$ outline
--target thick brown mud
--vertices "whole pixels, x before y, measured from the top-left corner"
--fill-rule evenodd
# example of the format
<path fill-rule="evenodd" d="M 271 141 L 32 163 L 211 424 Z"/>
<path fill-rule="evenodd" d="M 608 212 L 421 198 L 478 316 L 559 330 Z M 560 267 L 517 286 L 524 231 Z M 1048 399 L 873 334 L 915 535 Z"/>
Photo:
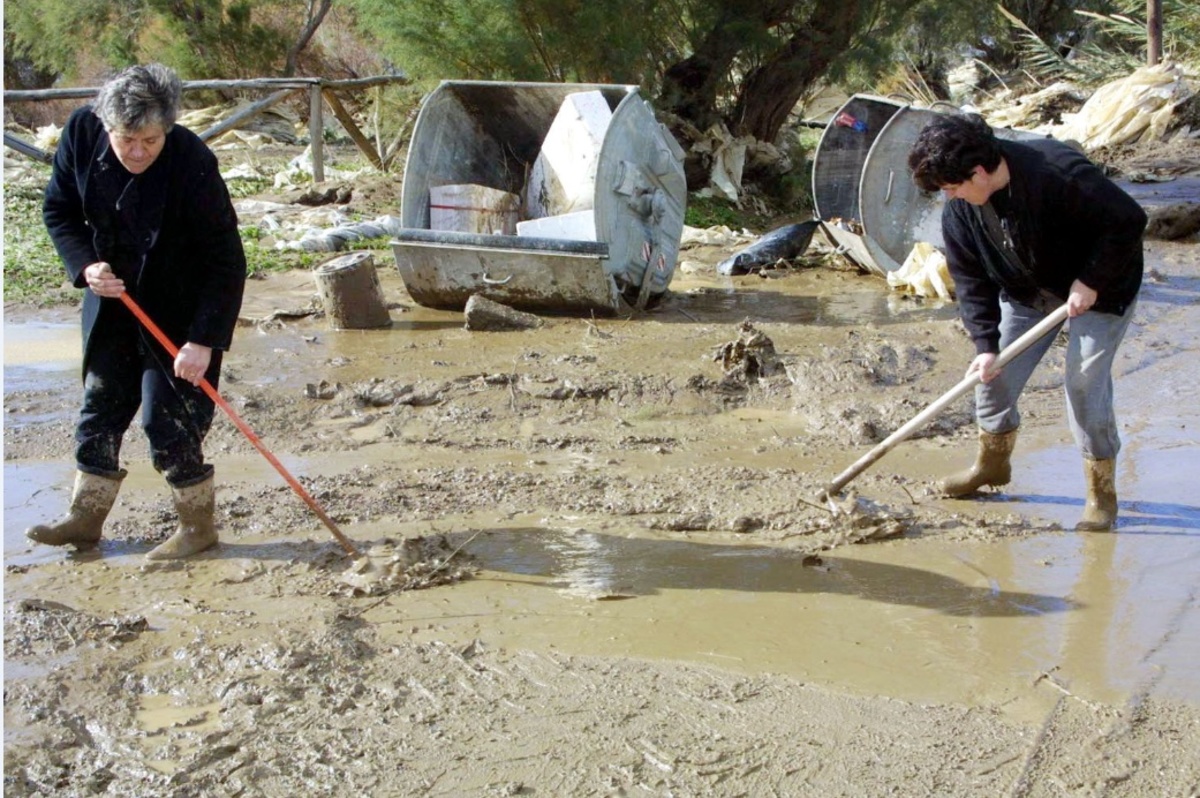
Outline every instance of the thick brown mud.
<path fill-rule="evenodd" d="M 648 314 L 610 319 L 550 318 L 541 330 L 469 333 L 460 314 L 415 307 L 393 270 L 379 269 L 394 325 L 384 330 L 334 331 L 314 310 L 312 275 L 292 273 L 252 283 L 220 391 L 354 542 L 401 577 L 364 587 L 330 533 L 229 421 L 218 419 L 207 448 L 217 468 L 220 547 L 186 562 L 146 565 L 142 555 L 172 530 L 173 512 L 136 427 L 124 446 L 129 475 L 98 550 L 77 554 L 26 543 L 23 528 L 61 512 L 71 480 L 71 431 L 78 394 L 78 338 L 71 315 L 9 308 L 5 321 L 5 795 L 1076 795 L 1200 795 L 1200 504 L 1194 497 L 1200 382 L 1200 268 L 1192 243 L 1151 244 L 1149 280 L 1115 374 L 1124 445 L 1118 477 L 1122 521 L 1114 535 L 1070 532 L 1082 506 L 1083 474 L 1063 418 L 1060 350 L 1053 350 L 1027 392 L 1012 485 L 972 502 L 935 498 L 932 479 L 972 456 L 971 400 L 964 399 L 860 476 L 834 506 L 819 499 L 821 485 L 959 381 L 970 351 L 952 306 L 900 298 L 879 279 L 823 266 L 735 278 L 680 274 L 664 304 Z M 730 254 L 716 249 L 686 255 L 711 264 Z"/>

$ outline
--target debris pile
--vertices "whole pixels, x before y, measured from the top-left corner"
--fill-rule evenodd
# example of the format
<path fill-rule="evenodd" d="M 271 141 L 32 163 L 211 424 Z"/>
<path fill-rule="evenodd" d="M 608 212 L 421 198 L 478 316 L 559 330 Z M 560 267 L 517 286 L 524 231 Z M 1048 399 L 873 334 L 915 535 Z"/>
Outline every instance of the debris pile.
<path fill-rule="evenodd" d="M 1064 115 L 1064 125 L 1046 130 L 1057 139 L 1076 141 L 1086 149 L 1136 142 L 1143 142 L 1163 139 L 1173 119 L 1175 109 L 1193 95 L 1179 66 L 1164 63 L 1140 68 L 1126 77 L 1108 83 L 1096 90 L 1076 114 Z"/>
<path fill-rule="evenodd" d="M 747 320 L 739 326 L 739 335 L 738 340 L 719 346 L 712 359 L 721 363 L 725 373 L 723 379 L 745 385 L 780 374 L 785 371 L 776 351 L 773 341 Z"/>
<path fill-rule="evenodd" d="M 353 597 L 376 596 L 403 591 L 423 589 L 470 579 L 476 573 L 469 556 L 462 552 L 463 544 L 453 549 L 444 534 L 431 537 L 422 536 L 398 541 L 386 539 L 357 561 L 339 580 Z"/>

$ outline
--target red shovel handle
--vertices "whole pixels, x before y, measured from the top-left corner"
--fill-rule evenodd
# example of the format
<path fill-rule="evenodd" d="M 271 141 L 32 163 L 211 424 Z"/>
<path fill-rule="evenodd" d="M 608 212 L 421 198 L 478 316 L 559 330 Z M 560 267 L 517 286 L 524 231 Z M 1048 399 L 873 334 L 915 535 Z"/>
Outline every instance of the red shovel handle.
<path fill-rule="evenodd" d="M 317 515 L 333 534 L 344 550 L 352 557 L 357 558 L 361 556 L 359 552 L 350 541 L 337 527 L 316 501 L 267 448 L 250 428 L 221 396 L 208 380 L 202 378 L 199 386 L 229 417 L 237 427 L 279 473 L 291 487 Z M 145 313 L 126 291 L 118 296 L 122 302 L 174 359 L 180 351 L 152 320 Z"/>

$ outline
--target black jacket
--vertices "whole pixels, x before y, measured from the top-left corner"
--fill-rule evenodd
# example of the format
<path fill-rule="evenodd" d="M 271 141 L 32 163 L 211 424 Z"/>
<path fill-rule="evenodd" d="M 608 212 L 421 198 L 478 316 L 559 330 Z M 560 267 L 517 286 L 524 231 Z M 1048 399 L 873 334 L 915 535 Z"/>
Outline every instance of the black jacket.
<path fill-rule="evenodd" d="M 1065 302 L 1071 285 L 1076 278 L 1099 293 L 1094 311 L 1120 315 L 1125 312 L 1140 290 L 1143 268 L 1142 235 L 1148 219 L 1141 207 L 1078 151 L 1060 142 L 1046 139 L 1017 142 L 1002 140 L 1000 144 L 1011 178 L 1009 186 L 993 195 L 990 205 L 1001 215 L 1016 261 L 1003 254 L 1003 236 L 989 235 L 985 208 L 955 198 L 943 208 L 942 225 L 946 254 L 965 327 L 975 342 L 977 353 L 999 352 L 999 298 L 1002 292 L 1018 302 L 1032 303 L 1043 290 Z"/>
<path fill-rule="evenodd" d="M 103 125 L 89 106 L 74 111 L 62 131 L 42 212 L 51 238 L 75 287 L 86 288 L 83 269 L 92 263 L 105 260 L 124 281 L 129 294 L 178 347 L 190 341 L 219 350 L 229 349 L 241 304 L 247 268 L 234 210 L 214 155 L 194 133 L 176 124 L 167 135 L 163 151 L 144 174 L 134 177 L 118 162 Z M 103 335 L 106 319 L 130 312 L 116 299 L 105 299 L 85 290 L 82 315 L 85 374 L 94 336 Z M 166 364 L 171 361 L 159 344 L 144 336 Z"/>

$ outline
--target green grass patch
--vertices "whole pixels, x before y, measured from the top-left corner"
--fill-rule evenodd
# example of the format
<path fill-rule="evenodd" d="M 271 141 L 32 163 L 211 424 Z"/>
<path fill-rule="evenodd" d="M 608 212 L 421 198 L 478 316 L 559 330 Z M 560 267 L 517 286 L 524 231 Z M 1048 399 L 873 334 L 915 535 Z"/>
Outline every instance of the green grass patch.
<path fill-rule="evenodd" d="M 703 196 L 694 193 L 688 195 L 687 207 L 685 213 L 685 224 L 702 229 L 717 226 L 724 226 L 736 231 L 744 229 L 760 233 L 773 228 L 775 224 L 775 218 L 785 214 L 778 209 L 773 209 L 764 205 L 761 211 L 747 210 L 726 199 L 712 196 Z"/>
<path fill-rule="evenodd" d="M 352 251 L 365 250 L 379 251 L 380 249 L 391 253 L 391 240 L 388 236 L 370 239 L 362 239 L 349 242 L 348 249 Z"/>
<path fill-rule="evenodd" d="M 272 177 L 257 177 L 253 178 L 236 178 L 225 181 L 231 198 L 235 200 L 258 195 L 272 189 L 274 182 Z"/>
<path fill-rule="evenodd" d="M 3 244 L 4 250 L 4 302 L 32 304 L 42 307 L 77 304 L 81 298 L 81 291 L 72 287 L 50 239 L 42 219 L 42 205 L 45 182 L 6 183 L 3 196 L 4 214 Z M 48 180 L 49 167 L 45 167 L 45 173 Z"/>
<path fill-rule="evenodd" d="M 263 232 L 257 227 L 243 227 L 239 229 L 247 262 L 247 274 L 252 278 L 275 272 L 284 272 L 294 269 L 310 268 L 321 260 L 328 253 L 314 253 L 295 250 L 277 250 L 271 247 L 263 247 L 259 243 Z"/>
<path fill-rule="evenodd" d="M 685 223 L 690 226 L 700 228 L 707 228 L 722 225 L 738 231 L 747 225 L 747 214 L 730 201 L 716 197 L 691 194 L 688 199 L 685 215 Z"/>
<path fill-rule="evenodd" d="M 732 230 L 748 229 L 752 230 L 762 227 L 763 217 L 751 211 L 740 208 L 729 200 L 719 197 L 704 197 L 699 194 L 688 194 L 688 209 L 684 213 L 684 221 L 688 226 L 704 228 L 723 225 Z"/>

